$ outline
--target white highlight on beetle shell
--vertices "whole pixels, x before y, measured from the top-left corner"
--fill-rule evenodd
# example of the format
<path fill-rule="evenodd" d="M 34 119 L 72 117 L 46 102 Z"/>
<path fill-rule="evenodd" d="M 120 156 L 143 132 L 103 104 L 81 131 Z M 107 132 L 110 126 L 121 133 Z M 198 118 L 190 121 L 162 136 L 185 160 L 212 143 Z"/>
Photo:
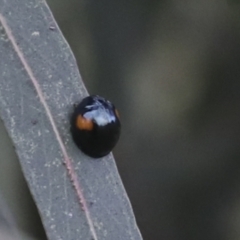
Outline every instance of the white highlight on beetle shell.
<path fill-rule="evenodd" d="M 116 121 L 116 117 L 114 114 L 114 112 L 104 106 L 100 101 L 96 101 L 93 105 L 89 105 L 84 108 L 90 109 L 90 111 L 85 113 L 83 115 L 85 118 L 94 120 L 98 126 L 104 126 L 112 122 L 114 122 Z M 107 103 L 111 104 L 110 102 Z"/>
<path fill-rule="evenodd" d="M 94 120 L 99 126 L 104 126 L 112 122 L 115 122 L 116 120 L 116 118 L 113 113 L 112 113 L 106 109 L 102 107 L 99 108 L 85 113 L 84 116 L 85 118 Z M 92 106 L 87 106 L 87 108 L 90 108 Z"/>

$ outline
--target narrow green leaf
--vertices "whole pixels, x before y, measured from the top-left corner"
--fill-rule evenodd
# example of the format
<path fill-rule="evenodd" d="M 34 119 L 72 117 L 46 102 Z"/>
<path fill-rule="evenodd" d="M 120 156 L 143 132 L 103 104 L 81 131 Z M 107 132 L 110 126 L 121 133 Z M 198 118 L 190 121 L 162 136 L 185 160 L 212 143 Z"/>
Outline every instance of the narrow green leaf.
<path fill-rule="evenodd" d="M 79 74 L 75 60 L 69 47 L 58 28 L 45 2 L 38 0 L 0 0 L 0 52 L 1 56 L 0 69 L 1 74 L 0 87 L 0 113 L 15 147 L 25 176 L 38 208 L 49 239 L 61 239 L 66 240 L 71 239 L 96 240 L 141 239 L 130 204 L 118 174 L 112 154 L 100 160 L 94 160 L 82 154 L 72 141 L 69 131 L 69 115 L 72 111 L 73 104 L 87 95 L 86 91 Z"/>

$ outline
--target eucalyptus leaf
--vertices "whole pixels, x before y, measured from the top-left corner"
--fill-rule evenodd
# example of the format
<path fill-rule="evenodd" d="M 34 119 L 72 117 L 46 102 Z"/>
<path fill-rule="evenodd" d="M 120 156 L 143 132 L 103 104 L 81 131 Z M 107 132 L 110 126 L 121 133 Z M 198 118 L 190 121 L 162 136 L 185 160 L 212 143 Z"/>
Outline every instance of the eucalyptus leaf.
<path fill-rule="evenodd" d="M 23 172 L 36 203 L 49 239 L 78 240 L 98 239 L 115 240 L 142 239 L 134 218 L 131 206 L 117 171 L 113 156 L 111 154 L 101 159 L 95 160 L 85 155 L 76 147 L 71 138 L 69 130 L 69 116 L 73 109 L 73 104 L 81 100 L 87 93 L 79 74 L 75 58 L 54 20 L 45 1 L 39 0 L 0 0 L 0 52 L 1 56 L 0 67 L 1 78 L 0 83 L 0 114 L 14 145 L 22 167 Z"/>

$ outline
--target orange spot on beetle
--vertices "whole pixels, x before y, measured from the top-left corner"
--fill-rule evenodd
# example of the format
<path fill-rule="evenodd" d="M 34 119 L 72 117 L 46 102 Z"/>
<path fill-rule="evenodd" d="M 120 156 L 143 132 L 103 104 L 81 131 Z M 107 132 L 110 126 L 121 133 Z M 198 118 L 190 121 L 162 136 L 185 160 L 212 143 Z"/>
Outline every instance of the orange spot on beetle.
<path fill-rule="evenodd" d="M 76 127 L 82 130 L 86 130 L 91 131 L 93 128 L 93 121 L 91 119 L 87 119 L 82 116 L 83 115 L 78 115 L 78 116 L 76 120 Z"/>
<path fill-rule="evenodd" d="M 119 113 L 117 109 L 115 109 L 115 113 L 118 118 L 120 118 L 120 117 Z"/>

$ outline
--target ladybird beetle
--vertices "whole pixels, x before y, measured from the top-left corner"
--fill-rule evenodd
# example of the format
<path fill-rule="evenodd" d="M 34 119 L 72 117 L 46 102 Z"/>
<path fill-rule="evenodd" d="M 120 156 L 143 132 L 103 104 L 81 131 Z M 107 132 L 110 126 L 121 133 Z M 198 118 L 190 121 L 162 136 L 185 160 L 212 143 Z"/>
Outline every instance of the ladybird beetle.
<path fill-rule="evenodd" d="M 85 98 L 77 105 L 76 105 L 73 113 L 71 119 L 71 129 L 72 137 L 75 143 L 83 152 L 91 157 L 95 158 L 99 158 L 105 156 L 110 153 L 116 144 L 120 136 L 121 126 L 118 112 L 113 104 L 109 101 L 104 98 L 97 95 L 93 95 Z"/>

